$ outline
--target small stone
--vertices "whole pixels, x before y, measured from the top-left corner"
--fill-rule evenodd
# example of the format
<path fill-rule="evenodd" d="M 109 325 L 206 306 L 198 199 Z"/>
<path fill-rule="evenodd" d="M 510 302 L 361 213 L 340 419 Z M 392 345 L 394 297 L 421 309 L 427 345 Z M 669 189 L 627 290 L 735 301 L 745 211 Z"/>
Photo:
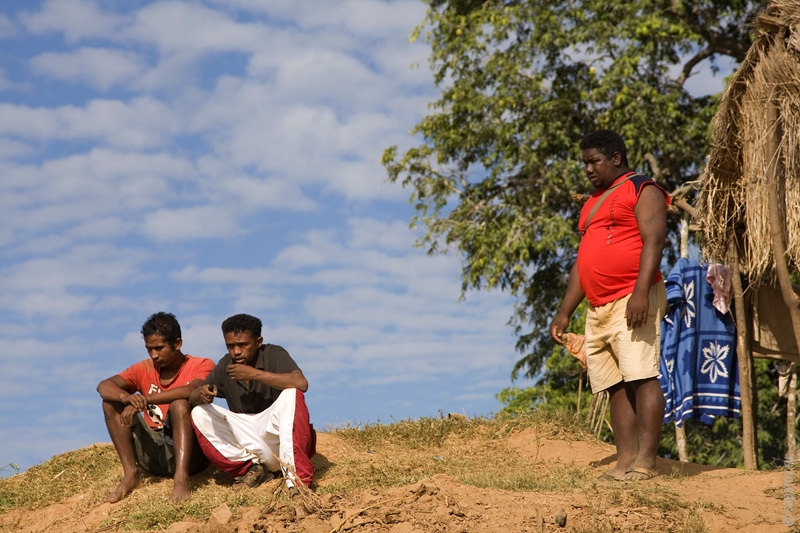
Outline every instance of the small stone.
<path fill-rule="evenodd" d="M 228 505 L 223 503 L 214 509 L 211 513 L 209 518 L 209 522 L 214 524 L 221 525 L 227 524 L 231 519 L 233 514 Z"/>
<path fill-rule="evenodd" d="M 566 526 L 567 519 L 567 515 L 565 510 L 562 508 L 558 514 L 556 515 L 555 520 L 554 520 L 557 525 L 562 528 Z"/>

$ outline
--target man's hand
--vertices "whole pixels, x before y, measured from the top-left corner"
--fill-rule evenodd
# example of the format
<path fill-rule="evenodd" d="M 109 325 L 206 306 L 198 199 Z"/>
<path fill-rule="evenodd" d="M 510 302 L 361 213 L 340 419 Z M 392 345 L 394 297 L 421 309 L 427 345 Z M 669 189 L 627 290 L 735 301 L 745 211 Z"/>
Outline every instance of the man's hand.
<path fill-rule="evenodd" d="M 641 293 L 636 291 L 634 291 L 628 301 L 625 315 L 628 327 L 634 329 L 642 326 L 646 323 L 647 319 L 649 303 L 648 302 L 648 292 Z"/>
<path fill-rule="evenodd" d="M 560 345 L 564 344 L 563 334 L 569 324 L 570 318 L 584 298 L 585 295 L 580 285 L 580 278 L 576 262 L 571 268 L 566 293 L 556 316 L 551 323 L 550 330 L 551 336 L 556 343 Z"/>
<path fill-rule="evenodd" d="M 120 415 L 120 419 L 121 423 L 124 427 L 132 427 L 134 418 L 141 411 L 135 407 L 131 405 L 127 405 L 123 410 Z"/>
<path fill-rule="evenodd" d="M 128 406 L 133 407 L 138 411 L 144 411 L 147 407 L 148 403 L 148 399 L 140 393 L 136 393 L 132 394 L 129 394 L 121 399 L 121 403 Z"/>
<path fill-rule="evenodd" d="M 258 379 L 260 377 L 261 371 L 246 364 L 239 364 L 231 363 L 227 368 L 227 373 L 232 379 L 240 381 L 246 381 Z"/>
<path fill-rule="evenodd" d="M 558 345 L 563 345 L 563 334 L 569 322 L 568 318 L 559 313 L 554 319 L 550 326 L 550 330 L 551 336 Z"/>
<path fill-rule="evenodd" d="M 194 405 L 201 404 L 199 403 L 206 404 L 212 403 L 216 395 L 216 386 L 212 384 L 208 385 L 203 385 L 194 391 L 192 393 L 190 397 L 190 403 Z"/>

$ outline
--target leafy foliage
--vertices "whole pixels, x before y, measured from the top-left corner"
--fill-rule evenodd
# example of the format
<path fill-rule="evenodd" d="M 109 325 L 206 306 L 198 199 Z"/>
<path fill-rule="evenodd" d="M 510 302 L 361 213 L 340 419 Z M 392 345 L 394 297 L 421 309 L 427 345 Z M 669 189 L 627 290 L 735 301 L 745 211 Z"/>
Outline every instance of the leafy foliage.
<path fill-rule="evenodd" d="M 767 0 L 595 0 L 540 2 L 533 0 L 424 0 L 429 7 L 426 18 L 411 37 L 424 36 L 431 47 L 430 65 L 442 96 L 430 105 L 431 112 L 413 129 L 424 141 L 401 154 L 396 146 L 386 149 L 382 158 L 390 179 L 411 189 L 416 211 L 411 223 L 427 229 L 419 244 L 432 253 L 456 250 L 462 259 L 462 290 L 500 288 L 518 297 L 511 320 L 519 336 L 518 349 L 524 354 L 511 373 L 538 376 L 552 348 L 547 326 L 562 297 L 579 238 L 575 228 L 581 202 L 575 198 L 590 189 L 582 173 L 577 143 L 586 133 L 599 128 L 617 129 L 627 141 L 631 166 L 648 173 L 669 190 L 698 177 L 707 151 L 707 126 L 716 106 L 716 97 L 691 95 L 684 86 L 697 65 L 725 56 L 741 61 L 750 43 L 748 24 Z"/>

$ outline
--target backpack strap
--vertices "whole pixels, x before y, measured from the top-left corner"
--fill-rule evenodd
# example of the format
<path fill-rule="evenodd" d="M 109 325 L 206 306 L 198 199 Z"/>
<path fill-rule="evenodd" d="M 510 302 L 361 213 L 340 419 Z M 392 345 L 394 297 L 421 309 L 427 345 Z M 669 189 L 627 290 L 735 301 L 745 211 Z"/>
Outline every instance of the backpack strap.
<path fill-rule="evenodd" d="M 613 191 L 624 183 L 632 178 L 639 176 L 643 176 L 640 174 L 634 173 L 629 175 L 611 187 L 607 189 L 605 193 L 601 197 L 589 213 L 587 217 L 583 232 L 584 235 L 588 229 L 591 220 L 602 203 Z"/>

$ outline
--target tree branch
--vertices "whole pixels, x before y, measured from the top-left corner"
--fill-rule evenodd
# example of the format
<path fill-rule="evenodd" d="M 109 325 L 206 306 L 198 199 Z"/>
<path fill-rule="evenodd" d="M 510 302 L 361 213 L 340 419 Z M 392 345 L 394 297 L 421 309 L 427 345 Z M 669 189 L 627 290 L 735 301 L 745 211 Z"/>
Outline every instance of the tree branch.
<path fill-rule="evenodd" d="M 663 172 L 656 157 L 651 153 L 649 152 L 643 155 L 643 159 L 647 162 L 650 167 L 652 174 L 653 179 L 657 182 L 662 182 Z"/>
<path fill-rule="evenodd" d="M 687 79 L 691 76 L 691 72 L 694 67 L 705 59 L 717 53 L 714 49 L 708 47 L 698 53 L 687 62 L 684 66 L 682 72 L 676 81 L 676 84 L 682 88 Z"/>

